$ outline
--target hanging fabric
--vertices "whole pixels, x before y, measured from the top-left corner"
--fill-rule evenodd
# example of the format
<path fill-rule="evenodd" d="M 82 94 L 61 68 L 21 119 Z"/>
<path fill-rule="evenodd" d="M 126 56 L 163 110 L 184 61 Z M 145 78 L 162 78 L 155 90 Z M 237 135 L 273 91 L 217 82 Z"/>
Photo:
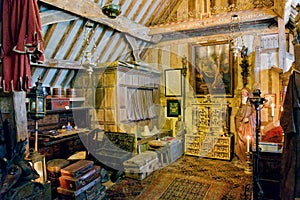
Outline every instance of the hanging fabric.
<path fill-rule="evenodd" d="M 29 54 L 31 54 L 31 61 L 40 63 L 44 62 L 44 51 L 42 35 L 41 23 L 38 6 L 36 0 L 3 0 L 2 11 L 2 51 L 1 56 L 3 65 L 2 70 L 1 85 L 4 92 L 28 90 L 31 85 L 30 60 Z"/>
<path fill-rule="evenodd" d="M 288 200 L 300 197 L 300 170 L 299 172 L 300 164 L 300 102 L 300 73 L 294 71 L 291 75 L 287 89 L 286 96 L 284 102 L 283 111 L 280 119 L 280 123 L 284 132 L 284 142 L 282 155 L 281 174 L 281 200 Z"/>

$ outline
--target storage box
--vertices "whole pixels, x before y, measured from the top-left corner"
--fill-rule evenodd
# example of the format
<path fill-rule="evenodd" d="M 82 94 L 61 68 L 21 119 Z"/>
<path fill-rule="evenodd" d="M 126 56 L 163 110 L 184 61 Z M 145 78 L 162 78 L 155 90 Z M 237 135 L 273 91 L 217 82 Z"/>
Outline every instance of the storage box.
<path fill-rule="evenodd" d="M 94 162 L 89 160 L 80 160 L 66 167 L 61 169 L 61 175 L 63 176 L 67 176 L 75 178 L 77 178 L 81 176 L 90 170 L 94 167 Z"/>
<path fill-rule="evenodd" d="M 125 151 L 119 148 L 119 150 L 113 149 L 102 148 L 97 150 L 96 151 L 96 156 L 95 154 L 96 159 L 107 166 L 117 170 L 122 171 L 124 170 L 123 162 L 127 160 L 132 157 L 132 153 L 130 152 Z"/>
<path fill-rule="evenodd" d="M 128 160 L 123 163 L 125 171 L 125 175 L 130 178 L 141 180 L 145 178 L 151 174 L 154 171 L 160 168 L 160 164 L 156 153 L 151 151 L 147 151 L 145 152 L 144 152 L 135 156 Z"/>
<path fill-rule="evenodd" d="M 88 171 L 88 172 L 77 178 L 75 178 L 67 176 L 63 176 L 59 177 L 60 187 L 71 190 L 77 190 L 83 187 L 95 179 L 100 177 L 100 166 L 95 166 L 94 168 Z"/>
<path fill-rule="evenodd" d="M 152 148 L 151 146 L 148 150 L 152 151 L 156 153 L 159 160 L 160 164 L 161 167 L 165 167 L 166 165 L 170 164 L 169 148 L 168 145 L 165 145 L 165 146 L 157 148 Z"/>
<path fill-rule="evenodd" d="M 183 142 L 182 140 L 177 138 L 166 137 L 161 139 L 164 141 L 167 141 L 169 159 L 170 163 L 172 163 L 181 157 L 183 154 L 184 149 Z"/>
<path fill-rule="evenodd" d="M 279 147 L 277 143 L 265 142 L 259 142 L 259 146 L 261 149 L 261 151 L 266 152 L 277 152 L 279 151 Z"/>
<path fill-rule="evenodd" d="M 106 195 L 105 186 L 101 185 L 101 180 L 99 177 L 88 184 L 81 188 L 77 190 L 72 190 L 66 189 L 62 187 L 58 187 L 57 190 L 57 191 L 59 195 L 59 199 L 64 200 L 71 200 L 69 199 L 78 200 L 100 200 L 105 199 Z"/>
<path fill-rule="evenodd" d="M 46 101 L 46 110 L 64 110 L 67 108 L 65 107 L 70 107 L 70 102 L 69 98 L 47 98 Z"/>

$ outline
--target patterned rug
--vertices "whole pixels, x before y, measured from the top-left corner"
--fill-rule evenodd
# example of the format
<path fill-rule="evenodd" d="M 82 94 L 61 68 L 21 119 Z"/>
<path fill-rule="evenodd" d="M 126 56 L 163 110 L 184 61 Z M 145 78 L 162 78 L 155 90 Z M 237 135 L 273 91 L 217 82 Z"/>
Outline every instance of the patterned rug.
<path fill-rule="evenodd" d="M 179 199 L 183 199 L 190 200 L 197 199 L 201 200 L 204 199 L 208 191 L 211 186 L 211 184 L 200 182 L 194 181 L 187 179 L 179 178 L 175 178 L 167 188 L 164 192 L 159 199 L 162 200 Z"/>
<path fill-rule="evenodd" d="M 176 191 L 175 187 L 170 187 L 174 180 L 183 180 L 186 182 L 197 183 L 198 187 L 201 184 L 204 188 L 201 189 L 203 193 L 192 199 L 215 200 L 246 200 L 251 199 L 251 194 L 252 176 L 244 173 L 244 170 L 235 165 L 233 162 L 201 158 L 190 156 L 182 156 L 179 160 L 161 169 L 154 172 L 148 177 L 141 181 L 128 178 L 126 178 L 115 184 L 107 190 L 107 199 L 118 200 L 131 200 L 135 199 L 137 200 L 180 199 L 184 199 L 182 195 L 178 197 L 174 198 L 169 197 L 165 199 L 164 195 L 167 195 L 169 190 Z M 205 190 L 208 186 L 208 190 L 204 191 Z"/>

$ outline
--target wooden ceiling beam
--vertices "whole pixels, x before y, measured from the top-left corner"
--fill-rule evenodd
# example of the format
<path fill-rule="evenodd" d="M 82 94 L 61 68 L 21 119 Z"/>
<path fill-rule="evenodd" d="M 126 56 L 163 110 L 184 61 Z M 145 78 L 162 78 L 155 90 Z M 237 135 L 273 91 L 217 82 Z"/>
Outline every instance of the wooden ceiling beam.
<path fill-rule="evenodd" d="M 153 37 L 148 34 L 150 30 L 149 28 L 140 24 L 136 23 L 122 15 L 121 15 L 114 19 L 110 18 L 103 14 L 101 8 L 95 3 L 88 0 L 75 1 L 71 0 L 39 0 L 42 2 L 47 4 L 72 13 L 91 20 L 98 23 L 106 25 L 121 32 L 126 33 L 133 36 L 146 41 L 156 43 L 162 38 L 160 37 Z"/>
<path fill-rule="evenodd" d="M 242 24 L 252 22 L 259 23 L 259 21 L 264 21 L 268 19 L 273 19 L 278 16 L 272 9 L 262 8 L 257 8 L 255 9 L 247 10 L 243 11 L 213 15 L 210 17 L 201 19 L 192 19 L 184 21 L 184 23 L 181 21 L 177 22 L 172 22 L 170 23 L 157 25 L 150 27 L 150 31 L 149 35 L 155 35 L 157 34 L 162 35 L 179 32 L 183 34 L 186 32 L 191 32 L 195 31 L 197 32 L 201 29 L 206 29 L 210 27 L 214 28 L 224 26 L 228 26 L 228 30 L 231 22 L 231 17 L 234 13 L 238 15 Z"/>
<path fill-rule="evenodd" d="M 72 21 L 73 20 L 79 19 L 79 17 L 62 11 L 56 10 L 46 10 L 48 11 L 41 12 L 40 15 L 41 20 L 42 24 L 42 26 L 44 26 L 56 23 Z"/>
<path fill-rule="evenodd" d="M 75 70 L 84 69 L 84 68 L 80 63 L 80 62 L 75 61 L 71 61 L 56 59 L 48 59 L 50 60 L 46 60 L 43 64 L 31 63 L 31 66 L 34 67 L 40 67 L 48 69 L 54 68 L 61 69 L 68 69 Z"/>

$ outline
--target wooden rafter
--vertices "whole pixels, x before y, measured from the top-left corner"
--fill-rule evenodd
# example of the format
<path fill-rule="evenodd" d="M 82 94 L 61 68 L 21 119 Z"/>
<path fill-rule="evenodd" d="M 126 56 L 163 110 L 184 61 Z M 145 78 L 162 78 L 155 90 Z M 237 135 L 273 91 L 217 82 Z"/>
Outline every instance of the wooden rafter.
<path fill-rule="evenodd" d="M 70 61 L 55 59 L 48 59 L 50 60 L 46 60 L 43 64 L 32 63 L 31 66 L 34 67 L 41 67 L 47 69 L 57 68 L 58 69 L 66 69 L 75 70 L 84 69 L 84 67 L 79 63 L 81 62 L 74 61 Z"/>
<path fill-rule="evenodd" d="M 67 59 L 65 60 L 69 59 L 69 56 L 70 58 L 72 52 L 75 47 L 75 45 L 77 41 L 77 37 L 78 37 L 82 34 L 85 34 L 83 33 L 84 31 L 85 23 L 84 21 L 81 25 L 80 29 L 77 31 L 76 36 L 76 37 L 74 37 L 71 45 L 69 49 L 68 50 L 68 51 L 64 57 L 64 59 Z"/>
<path fill-rule="evenodd" d="M 151 25 L 152 23 L 155 19 L 156 17 L 157 19 L 157 15 L 160 15 L 160 12 L 158 11 L 162 10 L 160 8 L 162 7 L 163 1 L 159 2 L 159 4 L 154 11 L 151 16 L 148 20 L 149 21 L 145 24 L 147 25 Z"/>
<path fill-rule="evenodd" d="M 74 0 L 39 0 L 42 2 L 58 8 L 71 13 L 81 16 L 81 17 L 89 19 L 98 23 L 106 25 L 118 31 L 126 33 L 143 40 L 151 42 L 157 42 L 158 37 L 151 38 L 153 37 L 148 35 L 150 29 L 142 25 L 134 22 L 122 15 L 121 15 L 114 19 L 108 17 L 103 14 L 101 8 L 95 3 L 88 0 L 72 1 Z"/>
<path fill-rule="evenodd" d="M 62 86 L 63 87 L 64 87 L 73 80 L 73 79 L 76 75 L 77 71 L 73 70 L 68 70 L 67 74 L 66 74 L 64 79 L 61 84 Z M 71 85 L 70 85 L 71 87 L 73 86 Z"/>
<path fill-rule="evenodd" d="M 86 34 L 88 34 L 86 39 L 84 40 L 79 52 L 78 53 L 75 58 L 75 60 L 80 60 L 80 59 L 83 55 L 86 49 L 87 48 L 88 48 L 89 43 L 92 39 L 94 37 L 95 31 L 98 26 L 96 23 L 96 25 L 92 25 L 94 26 L 89 28 L 89 32 Z M 84 31 L 85 32 L 87 30 L 84 30 Z M 87 27 L 84 28 L 86 29 Z"/>
<path fill-rule="evenodd" d="M 46 10 L 48 11 L 41 12 L 40 15 L 41 20 L 42 24 L 42 26 L 44 26 L 56 23 L 65 22 L 75 20 L 79 18 L 78 16 L 72 15 L 68 13 L 62 11 L 56 10 Z"/>
<path fill-rule="evenodd" d="M 54 24 L 50 25 L 50 26 L 44 37 L 44 46 L 46 50 L 46 46 L 47 47 L 51 37 L 53 33 L 56 28 L 57 24 Z"/>
<path fill-rule="evenodd" d="M 151 0 L 151 2 L 147 9 L 146 9 L 145 13 L 150 13 L 150 11 L 153 7 L 155 5 L 155 1 L 153 0 Z M 144 20 L 147 27 L 147 25 L 148 20 L 146 21 L 145 21 L 144 17 L 141 21 L 144 22 Z M 147 18 L 151 18 L 152 14 L 153 13 L 149 14 L 149 17 Z"/>
<path fill-rule="evenodd" d="M 141 10 L 142 10 L 145 5 L 147 0 L 143 0 L 140 4 L 138 8 L 136 9 L 140 11 Z M 135 12 L 133 16 L 132 17 L 132 18 L 135 22 L 137 18 L 140 13 L 141 12 Z M 143 13 L 144 15 L 148 13 Z"/>
<path fill-rule="evenodd" d="M 114 31 L 111 36 L 111 39 L 107 41 L 105 45 L 106 45 L 106 49 L 105 47 L 102 53 L 101 51 L 101 55 L 98 57 L 97 61 L 98 61 L 102 62 L 101 61 L 106 53 L 107 52 L 112 50 L 109 48 L 109 47 L 114 40 L 114 39 L 117 35 L 115 31 Z"/>
<path fill-rule="evenodd" d="M 186 32 L 199 31 L 199 29 L 206 29 L 210 27 L 229 26 L 231 22 L 231 16 L 234 14 L 238 14 L 241 20 L 241 23 L 247 23 L 252 22 L 259 23 L 259 21 L 265 21 L 263 20 L 273 19 L 277 17 L 277 14 L 272 11 L 272 9 L 261 8 L 258 8 L 247 11 L 242 11 L 233 13 L 229 13 L 221 14 L 200 20 L 198 19 L 190 20 L 183 23 L 182 22 L 174 23 L 170 23 L 162 25 L 150 27 L 150 35 L 161 34 L 166 34 L 178 32 L 182 32 L 182 33 Z"/>
<path fill-rule="evenodd" d="M 67 28 L 67 29 L 63 35 L 63 36 L 60 41 L 58 46 L 56 48 L 52 54 L 50 58 L 55 58 L 55 57 L 59 51 L 62 46 L 64 45 L 67 40 L 67 37 L 71 31 L 74 27 L 76 23 L 74 22 L 70 22 L 70 24 Z"/>
<path fill-rule="evenodd" d="M 53 77 L 50 83 L 51 86 L 53 86 L 57 85 L 57 83 L 63 71 L 62 69 L 60 69 L 56 70 L 56 71 L 52 77 Z"/>
<path fill-rule="evenodd" d="M 98 47 L 98 46 L 104 38 L 105 32 L 106 31 L 101 31 L 101 34 L 100 34 L 95 42 L 95 46 Z M 93 56 L 94 55 L 95 55 L 96 48 L 93 48 L 91 52 Z M 95 58 L 93 59 L 97 60 L 99 59 Z"/>
<path fill-rule="evenodd" d="M 114 55 L 115 51 L 111 51 L 108 57 L 107 56 L 107 60 L 112 60 L 112 56 Z M 118 48 L 121 44 L 123 41 L 120 39 L 119 39 L 116 44 L 115 47 L 116 48 Z M 123 51 L 122 50 L 122 52 L 123 52 Z"/>
<path fill-rule="evenodd" d="M 177 2 L 173 2 L 172 0 L 173 5 L 171 5 L 171 12 L 167 19 L 167 20 L 171 18 L 173 17 L 171 16 L 175 16 L 174 15 L 177 11 L 183 1 L 184 0 L 178 0 Z"/>

